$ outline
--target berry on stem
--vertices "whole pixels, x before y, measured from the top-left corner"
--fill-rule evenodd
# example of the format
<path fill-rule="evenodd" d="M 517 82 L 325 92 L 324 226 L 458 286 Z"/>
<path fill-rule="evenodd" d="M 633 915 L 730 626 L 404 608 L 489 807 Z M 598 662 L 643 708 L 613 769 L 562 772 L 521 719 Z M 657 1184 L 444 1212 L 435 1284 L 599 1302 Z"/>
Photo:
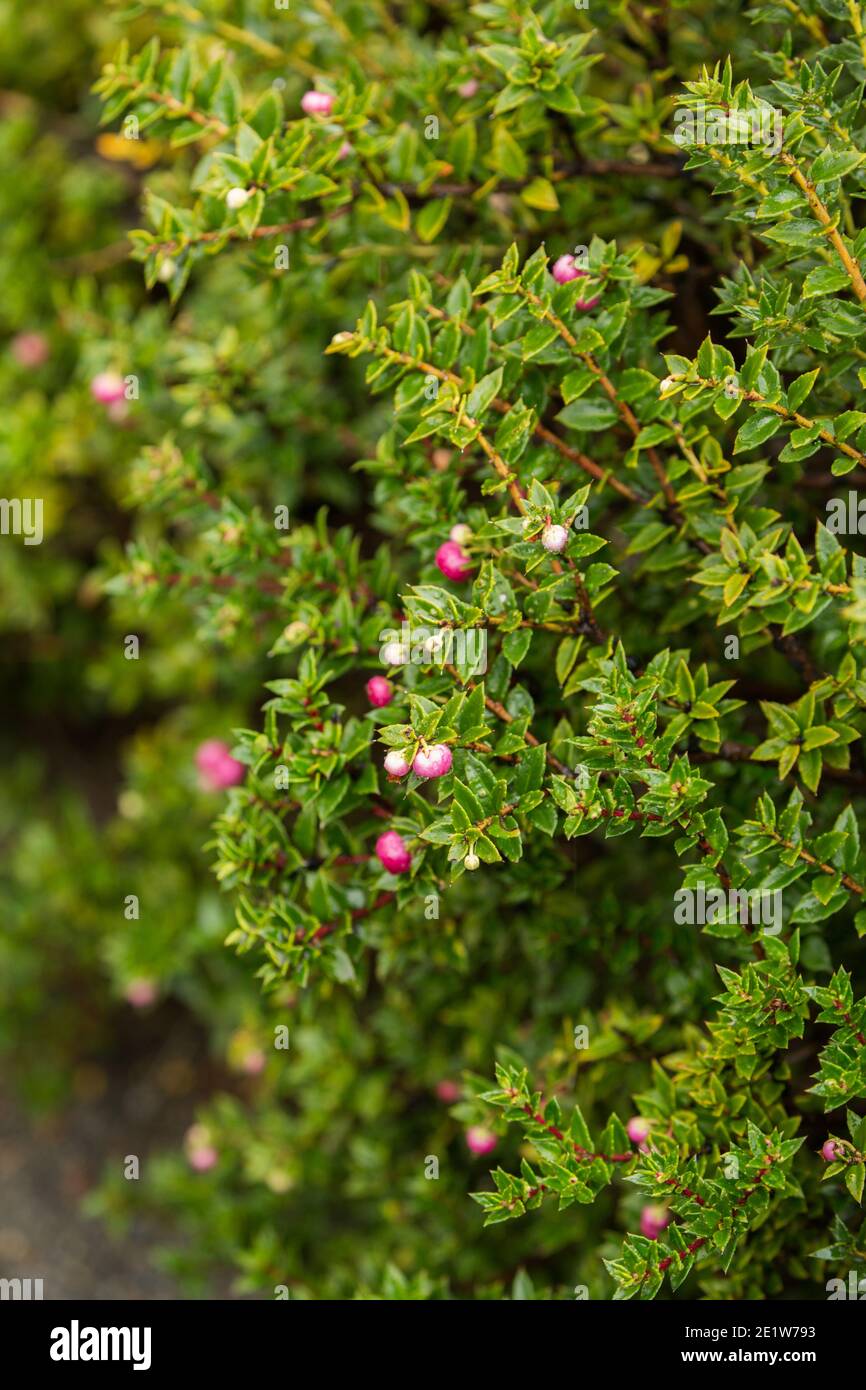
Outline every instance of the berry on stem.
<path fill-rule="evenodd" d="M 542 533 L 541 540 L 544 549 L 551 553 L 560 553 L 565 549 L 568 539 L 568 532 L 565 527 L 557 524 L 548 524 Z"/>
<path fill-rule="evenodd" d="M 384 707 L 390 703 L 393 693 L 393 688 L 391 684 L 385 677 L 377 675 L 372 677 L 367 681 L 365 689 L 371 705 L 377 708 Z"/>
<path fill-rule="evenodd" d="M 437 744 L 425 749 L 420 749 L 414 760 L 413 769 L 417 776 L 427 779 L 437 778 L 446 774 L 451 768 L 453 760 L 451 749 L 446 744 Z"/>
<path fill-rule="evenodd" d="M 386 870 L 393 874 L 399 874 L 408 870 L 411 865 L 411 855 L 405 842 L 398 832 L 390 830 L 379 836 L 375 845 L 375 853 Z"/>
<path fill-rule="evenodd" d="M 215 791 L 224 789 L 237 784 L 244 779 L 246 770 L 245 765 L 233 757 L 227 744 L 223 740 L 211 739 L 202 743 L 196 751 L 195 760 L 200 776 L 200 784 L 204 790 Z"/>
<path fill-rule="evenodd" d="M 240 186 L 236 186 L 229 189 L 226 194 L 225 199 L 226 204 L 229 209 L 234 211 L 239 210 L 244 207 L 250 198 L 250 194 L 248 190 Z"/>
<path fill-rule="evenodd" d="M 651 1240 L 657 1240 L 662 1231 L 670 1224 L 671 1216 L 667 1208 L 660 1204 L 649 1204 L 643 1207 L 640 1217 L 640 1233 Z"/>
<path fill-rule="evenodd" d="M 650 1122 L 644 1118 L 639 1116 L 634 1116 L 627 1122 L 626 1129 L 629 1138 L 634 1144 L 643 1145 L 650 1132 L 651 1126 Z"/>
<path fill-rule="evenodd" d="M 312 116 L 328 116 L 332 111 L 335 99 L 332 94 L 311 89 L 301 97 L 301 107 L 305 114 Z"/>
<path fill-rule="evenodd" d="M 456 581 L 466 580 L 471 572 L 471 564 L 470 557 L 458 542 L 450 540 L 441 545 L 437 550 L 435 556 L 435 562 L 440 571 L 446 578 Z"/>
<path fill-rule="evenodd" d="M 838 1156 L 837 1144 L 831 1139 L 827 1139 L 824 1143 L 821 1150 L 821 1154 L 824 1160 L 828 1162 L 833 1162 Z"/>
<path fill-rule="evenodd" d="M 490 1152 L 496 1147 L 497 1139 L 495 1135 L 483 1126 L 471 1126 L 466 1132 L 466 1143 L 472 1153 L 478 1155 L 484 1155 Z"/>
<path fill-rule="evenodd" d="M 410 764 L 402 752 L 392 748 L 386 755 L 384 759 L 384 767 L 389 776 L 395 778 L 401 778 L 407 775 L 410 770 Z"/>
<path fill-rule="evenodd" d="M 473 852 L 468 852 L 463 861 L 465 869 L 472 871 L 476 870 L 479 867 L 480 861 L 477 855 Z"/>

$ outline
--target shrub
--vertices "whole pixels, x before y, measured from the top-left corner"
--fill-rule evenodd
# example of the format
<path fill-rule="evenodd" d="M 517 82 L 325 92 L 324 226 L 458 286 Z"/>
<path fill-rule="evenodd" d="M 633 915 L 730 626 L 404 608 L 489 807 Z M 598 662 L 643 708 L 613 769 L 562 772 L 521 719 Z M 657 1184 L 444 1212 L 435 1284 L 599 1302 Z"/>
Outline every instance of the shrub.
<path fill-rule="evenodd" d="M 411 4 L 398 24 L 387 5 L 314 4 L 301 16 L 260 7 L 241 29 L 231 3 L 156 21 L 149 3 L 97 84 L 106 123 L 158 152 L 133 250 L 153 298 L 82 349 L 89 367 L 138 381 L 137 454 L 128 471 L 137 528 L 112 590 L 121 614 L 144 613 L 173 656 L 170 699 L 199 660 L 215 670 L 205 693 L 248 711 L 265 684 L 262 716 L 238 718 L 230 751 L 247 774 L 228 790 L 210 842 L 216 876 L 234 906 L 232 994 L 251 1012 L 231 1055 L 267 1058 L 242 1094 L 217 1097 L 180 1155 L 157 1162 L 143 1198 L 194 1236 L 177 1267 L 194 1278 L 231 1259 L 246 1289 L 313 1297 L 633 1297 L 815 1297 L 825 1278 L 862 1265 L 866 1058 L 864 863 L 855 808 L 863 794 L 865 564 L 845 538 L 859 535 L 856 477 L 866 462 L 860 228 L 863 30 L 859 6 L 830 1 L 757 8 L 761 55 L 745 19 L 679 12 L 638 33 L 629 10 L 491 2 L 471 8 Z M 182 732 L 223 739 L 227 721 L 190 703 Z M 172 771 L 143 795 L 156 820 L 186 782 Z M 181 936 L 172 932 L 148 976 L 173 975 Z M 96 1205 L 120 1214 L 130 1201 L 117 1177 Z M 176 728 L 151 755 L 169 769 Z"/>

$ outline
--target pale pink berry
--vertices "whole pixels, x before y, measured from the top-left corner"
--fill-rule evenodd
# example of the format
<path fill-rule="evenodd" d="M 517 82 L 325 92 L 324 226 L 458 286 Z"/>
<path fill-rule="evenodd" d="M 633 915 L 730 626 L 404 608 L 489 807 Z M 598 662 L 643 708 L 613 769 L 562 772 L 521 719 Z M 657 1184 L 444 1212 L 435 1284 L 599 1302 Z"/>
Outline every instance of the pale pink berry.
<path fill-rule="evenodd" d="M 435 556 L 435 562 L 440 571 L 446 578 L 456 581 L 465 580 L 471 572 L 471 562 L 469 556 L 459 543 L 449 540 L 441 545 L 437 550 Z"/>
<path fill-rule="evenodd" d="M 410 763 L 402 753 L 396 749 L 392 749 L 386 755 L 384 759 L 384 766 L 386 771 L 390 777 L 401 778 L 407 775 L 410 769 Z"/>
<path fill-rule="evenodd" d="M 651 1127 L 650 1122 L 642 1117 L 635 1116 L 628 1121 L 626 1128 L 629 1139 L 634 1143 L 640 1145 L 645 1141 L 649 1134 Z"/>
<path fill-rule="evenodd" d="M 399 874 L 409 870 L 411 863 L 411 855 L 405 842 L 398 832 L 391 830 L 384 833 L 378 837 L 375 846 L 375 853 L 386 870 L 393 874 Z"/>
<path fill-rule="evenodd" d="M 479 81 L 473 77 L 458 86 L 457 91 L 459 96 L 464 99 L 470 99 L 476 95 L 479 88 Z"/>
<path fill-rule="evenodd" d="M 250 1075 L 257 1075 L 264 1069 L 266 1062 L 266 1058 L 264 1052 L 259 1049 L 254 1049 L 247 1053 L 242 1062 L 242 1067 L 244 1072 Z"/>
<path fill-rule="evenodd" d="M 456 1102 L 460 1098 L 461 1092 L 460 1086 L 452 1080 L 445 1079 L 440 1081 L 436 1084 L 435 1091 L 438 1099 L 445 1103 L 451 1104 Z"/>
<path fill-rule="evenodd" d="M 828 1139 L 824 1143 L 821 1150 L 821 1154 L 824 1160 L 828 1162 L 834 1161 L 837 1157 L 837 1145 L 832 1139 Z"/>
<path fill-rule="evenodd" d="M 643 1207 L 640 1217 L 640 1226 L 641 1234 L 652 1240 L 656 1240 L 662 1232 L 670 1223 L 671 1217 L 667 1208 L 659 1204 L 650 1204 Z"/>
<path fill-rule="evenodd" d="M 446 744 L 438 744 L 430 747 L 426 750 L 422 749 L 417 753 L 413 763 L 413 770 L 417 776 L 428 779 L 437 778 L 444 775 L 450 771 L 453 760 L 451 749 Z"/>
<path fill-rule="evenodd" d="M 306 92 L 301 99 L 301 107 L 305 114 L 312 116 L 327 116 L 331 113 L 335 99 L 332 94 L 311 89 Z"/>
<path fill-rule="evenodd" d="M 96 375 L 92 380 L 90 386 L 91 393 L 95 400 L 103 404 L 108 404 L 123 399 L 125 392 L 125 380 L 119 373 L 108 371 Z"/>
<path fill-rule="evenodd" d="M 242 781 L 246 770 L 244 764 L 232 757 L 228 745 L 221 740 L 211 739 L 202 743 L 197 750 L 195 759 L 203 789 L 213 791 L 221 790 L 237 784 Z"/>
<path fill-rule="evenodd" d="M 340 146 L 338 152 L 338 160 L 342 160 L 353 154 L 353 147 L 350 141 L 343 141 Z"/>
<path fill-rule="evenodd" d="M 106 414 L 111 421 L 116 424 L 122 425 L 127 423 L 129 416 L 129 402 L 125 399 L 110 401 L 106 408 Z"/>
<path fill-rule="evenodd" d="M 544 549 L 552 553 L 560 553 L 564 550 L 568 540 L 568 532 L 566 528 L 560 525 L 547 525 L 542 533 L 541 540 Z"/>
<path fill-rule="evenodd" d="M 462 546 L 472 538 L 472 530 L 466 523 L 457 523 L 451 529 L 449 533 L 450 540 Z"/>
<path fill-rule="evenodd" d="M 366 684 L 366 692 L 371 705 L 378 708 L 388 705 L 392 697 L 393 691 L 392 685 L 385 677 L 376 675 L 370 678 Z"/>
<path fill-rule="evenodd" d="M 496 1147 L 497 1137 L 490 1131 L 482 1126 L 471 1126 L 466 1132 L 466 1143 L 472 1153 L 478 1155 L 484 1155 L 490 1152 Z"/>
<path fill-rule="evenodd" d="M 125 990 L 125 998 L 134 1008 L 144 1008 L 156 1002 L 158 991 L 154 982 L 147 979 L 140 978 L 130 981 Z"/>
<path fill-rule="evenodd" d="M 206 1145 L 191 1150 L 188 1156 L 190 1166 L 194 1171 L 201 1172 L 207 1171 L 214 1167 L 218 1160 L 218 1151 L 211 1145 Z"/>
<path fill-rule="evenodd" d="M 45 336 L 37 332 L 23 332 L 12 339 L 10 347 L 13 356 L 20 366 L 31 369 L 41 366 L 50 357 L 50 346 Z"/>

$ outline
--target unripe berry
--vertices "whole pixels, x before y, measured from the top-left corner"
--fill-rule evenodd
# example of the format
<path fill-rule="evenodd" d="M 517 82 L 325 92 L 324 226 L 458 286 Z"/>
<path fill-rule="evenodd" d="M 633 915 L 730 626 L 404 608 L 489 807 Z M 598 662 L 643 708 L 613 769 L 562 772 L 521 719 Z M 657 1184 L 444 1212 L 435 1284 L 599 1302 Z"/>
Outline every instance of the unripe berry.
<path fill-rule="evenodd" d="M 471 572 L 471 562 L 468 555 L 459 543 L 449 540 L 441 545 L 435 553 L 435 562 L 441 573 L 450 580 L 459 581 L 465 580 Z"/>
<path fill-rule="evenodd" d="M 335 99 L 332 94 L 311 89 L 304 94 L 301 100 L 301 107 L 305 114 L 312 116 L 327 116 L 331 113 Z"/>
<path fill-rule="evenodd" d="M 824 1143 L 821 1150 L 821 1154 L 824 1160 L 828 1162 L 834 1161 L 837 1156 L 837 1145 L 832 1139 L 828 1139 Z"/>
<path fill-rule="evenodd" d="M 134 1008 L 144 1008 L 154 1003 L 157 998 L 157 987 L 153 981 L 146 979 L 134 979 L 127 985 L 125 992 L 125 998 Z"/>
<path fill-rule="evenodd" d="M 473 533 L 470 527 L 464 523 L 457 523 L 451 529 L 449 533 L 450 540 L 462 546 L 471 539 Z"/>
<path fill-rule="evenodd" d="M 103 404 L 109 404 L 123 399 L 125 392 L 125 385 L 124 378 L 117 373 L 112 371 L 96 374 L 92 380 L 90 386 L 91 393 L 95 400 Z"/>
<path fill-rule="evenodd" d="M 375 853 L 386 870 L 393 874 L 399 874 L 408 870 L 411 864 L 411 855 L 405 842 L 398 832 L 391 830 L 384 833 L 378 837 L 375 846 Z"/>
<path fill-rule="evenodd" d="M 650 1122 L 642 1117 L 635 1116 L 628 1121 L 626 1128 L 629 1139 L 634 1143 L 640 1145 L 645 1141 L 650 1132 L 651 1127 Z"/>
<path fill-rule="evenodd" d="M 393 689 L 390 682 L 384 676 L 373 676 L 366 684 L 366 692 L 371 705 L 378 708 L 388 705 L 392 697 Z"/>
<path fill-rule="evenodd" d="M 221 740 L 207 740 L 199 746 L 195 756 L 196 765 L 200 775 L 200 784 L 204 790 L 215 791 L 224 789 L 237 784 L 242 781 L 246 771 L 245 765 L 232 757 L 228 745 Z"/>
<path fill-rule="evenodd" d="M 490 1152 L 496 1147 L 497 1141 L 496 1136 L 483 1126 L 471 1126 L 466 1132 L 466 1138 L 467 1146 L 473 1154 L 484 1155 Z"/>
<path fill-rule="evenodd" d="M 453 760 L 451 749 L 446 744 L 438 744 L 430 747 L 426 750 L 420 749 L 414 760 L 413 769 L 417 776 L 427 779 L 437 778 L 446 774 L 450 771 Z"/>
<path fill-rule="evenodd" d="M 650 1204 L 643 1207 L 640 1217 L 640 1233 L 651 1240 L 656 1240 L 662 1232 L 670 1223 L 671 1217 L 667 1208 L 659 1204 Z"/>
<path fill-rule="evenodd" d="M 543 547 L 550 553 L 560 553 L 564 550 L 568 540 L 568 530 L 562 525 L 547 525 L 542 533 L 541 540 Z"/>
<path fill-rule="evenodd" d="M 465 869 L 472 871 L 476 870 L 479 867 L 480 861 L 477 855 L 473 852 L 468 852 L 463 861 Z"/>
<path fill-rule="evenodd" d="M 177 265 L 175 261 L 168 256 L 160 262 L 157 273 L 158 280 L 163 283 L 168 283 L 173 279 L 177 271 Z"/>
<path fill-rule="evenodd" d="M 401 778 L 407 775 L 410 769 L 410 763 L 402 753 L 396 749 L 392 749 L 386 755 L 384 759 L 384 767 L 389 776 L 397 778 Z"/>
<path fill-rule="evenodd" d="M 250 194 L 248 190 L 239 186 L 236 186 L 229 189 L 225 196 L 225 201 L 228 208 L 233 211 L 242 209 L 249 200 Z"/>
<path fill-rule="evenodd" d="M 15 336 L 10 343 L 12 355 L 20 366 L 31 369 L 41 366 L 50 357 L 50 347 L 48 341 L 43 334 L 36 332 L 25 332 Z"/>

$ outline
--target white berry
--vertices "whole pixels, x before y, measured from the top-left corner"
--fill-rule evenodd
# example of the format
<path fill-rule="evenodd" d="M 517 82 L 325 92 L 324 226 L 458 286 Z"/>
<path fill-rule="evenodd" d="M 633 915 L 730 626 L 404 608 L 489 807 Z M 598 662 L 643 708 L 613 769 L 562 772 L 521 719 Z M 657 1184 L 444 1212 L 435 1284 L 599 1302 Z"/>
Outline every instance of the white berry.
<path fill-rule="evenodd" d="M 229 209 L 236 210 L 243 208 L 249 199 L 250 195 L 248 191 L 240 186 L 236 186 L 228 190 L 226 194 L 225 200 Z"/>
<path fill-rule="evenodd" d="M 565 548 L 568 538 L 568 533 L 566 528 L 560 525 L 548 525 L 543 532 L 541 538 L 543 547 L 550 553 L 561 553 Z"/>
<path fill-rule="evenodd" d="M 464 866 L 468 871 L 476 870 L 479 866 L 480 862 L 478 856 L 474 853 L 470 852 L 465 857 L 464 862 Z"/>

